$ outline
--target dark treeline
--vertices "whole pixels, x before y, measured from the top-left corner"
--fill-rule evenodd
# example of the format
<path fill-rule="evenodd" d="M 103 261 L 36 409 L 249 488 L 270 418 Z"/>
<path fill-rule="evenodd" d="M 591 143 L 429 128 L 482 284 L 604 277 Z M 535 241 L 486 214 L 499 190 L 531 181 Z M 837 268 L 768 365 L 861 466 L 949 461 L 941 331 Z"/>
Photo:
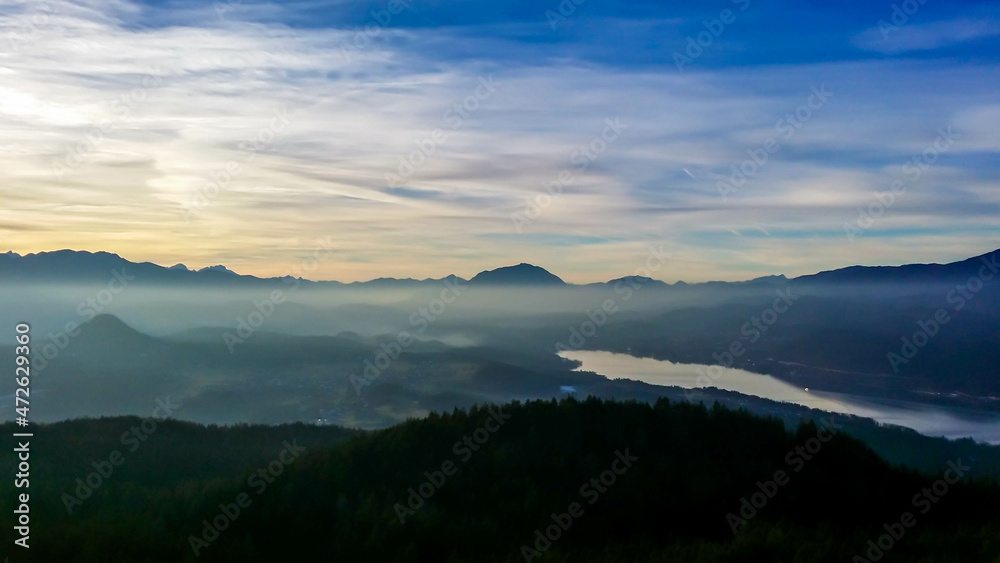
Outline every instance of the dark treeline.
<path fill-rule="evenodd" d="M 31 550 L 5 548 L 13 561 L 305 561 L 451 562 L 510 561 L 576 562 L 745 561 L 846 562 L 863 555 L 907 511 L 915 518 L 879 561 L 953 561 L 994 563 L 1000 551 L 1000 485 L 992 481 L 963 479 L 929 501 L 922 491 L 946 474 L 931 475 L 889 465 L 858 440 L 810 421 L 790 431 L 778 420 L 722 408 L 661 401 L 654 404 L 572 399 L 559 403 L 540 401 L 437 414 L 384 430 L 364 433 L 300 425 L 213 427 L 165 421 L 132 452 L 120 438 L 139 418 L 80 420 L 40 427 L 32 447 L 31 506 Z M 117 449 L 125 461 L 68 515 L 66 500 L 85 478 Z M 16 494 L 9 479 L 0 484 L 0 510 L 12 514 Z M 760 491 L 763 506 L 738 523 L 742 502 Z M 0 467 L 12 476 L 14 462 L 8 448 Z M 4 546 L 13 546 L 14 530 L 2 529 Z M 548 529 L 558 540 L 538 539 Z"/>

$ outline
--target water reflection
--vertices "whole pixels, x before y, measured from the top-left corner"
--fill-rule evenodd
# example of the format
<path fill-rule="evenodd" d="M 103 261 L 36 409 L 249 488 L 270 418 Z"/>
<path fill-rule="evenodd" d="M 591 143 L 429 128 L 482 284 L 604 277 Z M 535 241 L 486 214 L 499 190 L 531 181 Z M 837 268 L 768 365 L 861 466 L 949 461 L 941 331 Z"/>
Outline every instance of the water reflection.
<path fill-rule="evenodd" d="M 568 351 L 560 353 L 561 357 L 581 362 L 580 370 L 594 372 L 612 379 L 627 379 L 658 385 L 688 388 L 714 387 L 831 412 L 849 414 L 871 418 L 879 422 L 905 426 L 927 435 L 954 438 L 969 437 L 994 444 L 1000 444 L 1000 417 L 983 415 L 969 411 L 910 402 L 877 400 L 855 395 L 815 391 L 796 387 L 774 377 L 731 368 L 691 364 L 681 364 L 647 358 L 637 358 L 630 355 L 599 351 Z"/>

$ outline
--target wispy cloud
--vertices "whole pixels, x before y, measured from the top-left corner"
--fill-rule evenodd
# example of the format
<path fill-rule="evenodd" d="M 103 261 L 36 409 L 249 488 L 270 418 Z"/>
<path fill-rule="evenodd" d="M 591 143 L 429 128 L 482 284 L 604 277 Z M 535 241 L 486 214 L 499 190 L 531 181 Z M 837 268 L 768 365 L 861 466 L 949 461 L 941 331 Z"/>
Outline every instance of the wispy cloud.
<path fill-rule="evenodd" d="M 984 38 L 1000 36 L 1000 21 L 993 19 L 978 19 L 960 18 L 946 21 L 937 21 L 924 24 L 911 23 L 897 26 L 891 22 L 883 21 L 883 27 L 869 29 L 855 38 L 857 45 L 864 49 L 890 54 L 934 50 Z"/>
<path fill-rule="evenodd" d="M 770 64 L 730 64 L 707 54 L 681 76 L 668 56 L 703 15 L 692 8 L 677 14 L 654 14 L 656 25 L 633 26 L 648 51 L 639 59 L 628 40 L 595 41 L 631 22 L 596 4 L 574 26 L 553 34 L 538 6 L 518 4 L 514 14 L 491 21 L 482 5 L 416 5 L 347 58 L 343 48 L 370 19 L 370 7 L 344 2 L 306 23 L 309 4 L 241 4 L 221 17 L 206 4 L 148 4 L 51 2 L 44 23 L 23 34 L 29 4 L 0 10 L 0 229 L 12 250 L 33 251 L 70 247 L 116 251 L 135 258 L 193 265 L 225 264 L 250 274 L 281 275 L 292 261 L 286 249 L 308 247 L 316 237 L 334 236 L 339 251 L 315 276 L 347 280 L 383 276 L 432 277 L 530 260 L 582 281 L 623 274 L 652 240 L 667 244 L 689 268 L 663 274 L 674 279 L 739 279 L 774 273 L 800 273 L 859 262 L 956 259 L 977 250 L 982 230 L 1000 227 L 1000 210 L 996 51 L 985 51 L 967 65 L 932 59 L 858 58 L 856 46 L 834 61 L 826 55 L 792 61 L 801 30 L 791 29 L 773 39 L 789 50 L 769 56 Z M 861 241 L 845 246 L 841 226 L 900 174 L 908 157 L 925 149 L 938 128 L 952 125 L 964 136 Z M 777 121 L 803 104 L 813 85 L 829 84 L 837 98 L 804 125 L 728 203 L 720 200 L 715 184 L 774 132 Z M 541 217 L 517 234 L 509 218 L 564 169 L 573 170 L 573 181 Z M 614 115 L 630 125 L 626 135 L 584 169 L 574 157 Z M 781 17 L 761 5 L 762 13 L 747 11 L 748 25 L 725 31 L 734 57 L 766 55 L 752 35 L 757 18 Z M 401 185 L 391 190 L 385 178 L 436 129 L 448 134 Z M 893 40 L 896 45 L 939 45 L 953 20 L 906 26 Z M 447 113 L 473 93 L 483 76 L 493 76 L 502 86 L 454 129 Z M 249 152 L 246 145 L 287 109 L 288 126 Z M 213 182 L 217 192 L 189 222 L 181 214 L 186 204 Z M 71 154 L 82 162 L 60 176 L 52 171 Z M 3 50 L 2 37 L 18 36 L 17 49 Z M 858 30 L 840 28 L 846 43 Z"/>

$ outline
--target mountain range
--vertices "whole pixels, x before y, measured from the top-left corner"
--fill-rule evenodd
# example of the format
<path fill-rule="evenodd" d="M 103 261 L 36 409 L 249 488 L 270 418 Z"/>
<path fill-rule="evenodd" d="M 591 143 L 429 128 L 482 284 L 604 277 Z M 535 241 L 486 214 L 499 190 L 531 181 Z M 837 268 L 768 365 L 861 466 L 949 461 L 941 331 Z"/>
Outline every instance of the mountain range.
<path fill-rule="evenodd" d="M 23 281 L 57 283 L 105 282 L 113 271 L 121 271 L 151 284 L 224 286 L 229 285 L 273 285 L 298 278 L 302 283 L 318 287 L 401 287 L 442 283 L 447 280 L 485 286 L 543 286 L 550 287 L 573 286 L 542 267 L 524 263 L 481 272 L 468 280 L 454 275 L 420 280 L 415 279 L 379 278 L 363 282 L 316 281 L 293 277 L 265 278 L 239 274 L 220 264 L 195 270 L 182 264 L 166 267 L 149 262 L 131 262 L 114 253 L 65 250 L 22 255 L 12 252 L 0 254 L 0 281 L 18 282 Z M 967 279 L 984 266 L 990 271 L 996 270 L 999 250 L 956 262 L 944 264 L 910 264 L 898 266 L 853 266 L 790 278 L 780 275 L 763 277 L 741 282 L 726 282 L 716 281 L 692 284 L 681 281 L 671 284 L 639 276 L 626 276 L 591 285 L 612 285 L 631 282 L 654 287 L 684 288 L 698 286 L 778 285 L 794 281 L 798 285 L 860 285 L 890 283 L 907 284 L 957 283 Z"/>

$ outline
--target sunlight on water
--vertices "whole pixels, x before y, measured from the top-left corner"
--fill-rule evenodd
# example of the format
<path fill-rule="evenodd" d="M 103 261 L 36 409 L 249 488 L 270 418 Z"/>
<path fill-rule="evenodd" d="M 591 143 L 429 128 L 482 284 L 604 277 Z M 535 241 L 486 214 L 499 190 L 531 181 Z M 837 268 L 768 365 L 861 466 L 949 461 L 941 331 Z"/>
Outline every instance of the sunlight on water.
<path fill-rule="evenodd" d="M 567 351 L 559 354 L 561 357 L 583 363 L 577 370 L 597 373 L 612 379 L 625 379 L 639 381 L 654 385 L 694 388 L 714 387 L 831 412 L 849 414 L 871 418 L 879 422 L 905 426 L 927 435 L 954 438 L 968 437 L 1000 445 L 1000 417 L 994 416 L 987 417 L 960 410 L 902 401 L 888 402 L 855 395 L 825 392 L 800 388 L 773 377 L 738 369 L 692 364 L 683 364 L 602 351 Z"/>

